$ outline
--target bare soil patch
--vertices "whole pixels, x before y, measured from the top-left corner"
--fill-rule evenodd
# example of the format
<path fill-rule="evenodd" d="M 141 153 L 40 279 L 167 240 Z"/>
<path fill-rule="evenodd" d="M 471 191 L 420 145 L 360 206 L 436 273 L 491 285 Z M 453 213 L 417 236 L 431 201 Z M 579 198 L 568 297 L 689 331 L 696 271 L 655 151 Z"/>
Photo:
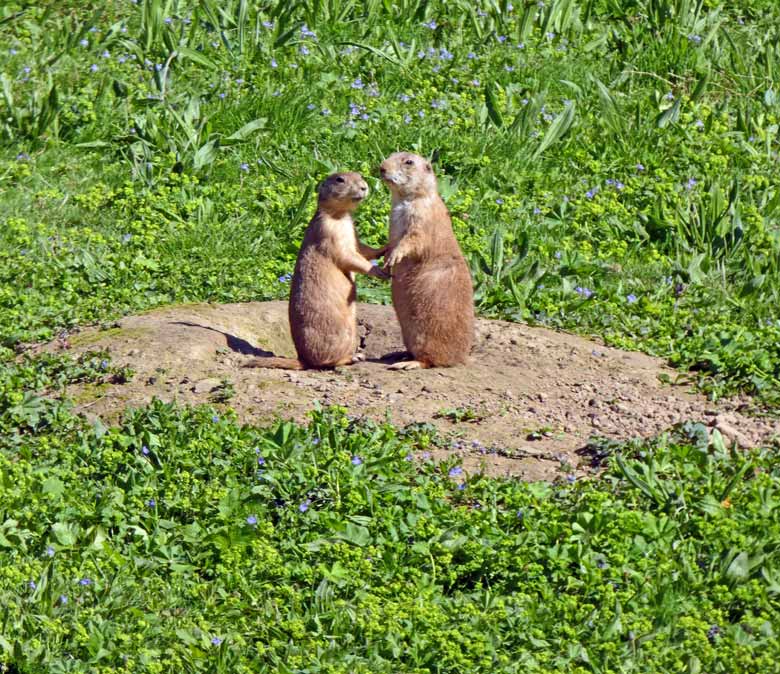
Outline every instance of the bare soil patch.
<path fill-rule="evenodd" d="M 269 302 L 223 305 L 199 304 L 166 307 L 122 319 L 110 329 L 85 328 L 45 348 L 65 348 L 74 353 L 108 347 L 116 364 L 127 364 L 137 372 L 129 383 L 70 387 L 67 393 L 85 414 L 100 416 L 106 423 L 114 422 L 126 407 L 144 405 L 154 397 L 192 404 L 212 401 L 226 380 L 235 392 L 227 403 L 245 423 L 261 424 L 278 417 L 304 421 L 316 402 L 346 406 L 351 414 L 399 424 L 432 423 L 451 440 L 452 447 L 433 454 L 461 454 L 466 469 L 533 479 L 547 479 L 585 469 L 589 459 L 582 452 L 594 435 L 618 440 L 652 436 L 684 420 L 702 421 L 744 447 L 769 442 L 780 436 L 780 420 L 748 417 L 740 399 L 712 403 L 686 386 L 674 386 L 660 380 L 664 373 L 673 380 L 679 375 L 658 359 L 639 353 L 621 351 L 574 335 L 502 321 L 478 320 L 476 345 L 469 365 L 460 368 L 407 371 L 388 371 L 389 355 L 404 350 L 393 307 L 361 304 L 358 308 L 365 362 L 333 371 L 292 371 L 242 368 L 250 356 L 296 356 L 288 330 L 286 302 Z"/>

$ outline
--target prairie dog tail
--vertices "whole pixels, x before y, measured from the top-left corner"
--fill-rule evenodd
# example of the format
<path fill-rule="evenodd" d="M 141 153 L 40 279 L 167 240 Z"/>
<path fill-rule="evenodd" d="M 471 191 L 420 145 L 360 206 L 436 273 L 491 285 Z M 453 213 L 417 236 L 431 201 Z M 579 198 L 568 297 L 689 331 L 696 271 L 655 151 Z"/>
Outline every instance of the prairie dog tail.
<path fill-rule="evenodd" d="M 246 368 L 268 368 L 294 370 L 302 370 L 306 369 L 304 364 L 300 360 L 291 358 L 279 357 L 256 357 L 242 366 Z"/>

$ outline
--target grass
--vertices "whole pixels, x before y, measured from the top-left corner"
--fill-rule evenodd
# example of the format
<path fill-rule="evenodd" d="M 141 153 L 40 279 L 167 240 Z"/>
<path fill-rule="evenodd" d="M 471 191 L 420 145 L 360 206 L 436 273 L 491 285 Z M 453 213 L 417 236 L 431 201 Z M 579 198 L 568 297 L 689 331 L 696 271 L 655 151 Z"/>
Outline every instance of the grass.
<path fill-rule="evenodd" d="M 460 241 L 470 261 L 479 313 L 598 335 L 613 345 L 644 350 L 692 372 L 708 396 L 750 395 L 757 409 L 771 414 L 780 400 L 780 192 L 778 188 L 778 8 L 767 0 L 711 0 L 379 1 L 330 0 L 281 3 L 140 0 L 129 3 L 5 3 L 0 10 L 0 457 L 0 662 L 8 671 L 507 671 L 530 672 L 772 671 L 778 655 L 777 474 L 769 448 L 734 454 L 690 424 L 643 446 L 601 447 L 609 465 L 604 479 L 581 484 L 528 485 L 471 476 L 460 491 L 455 466 L 405 462 L 409 451 L 424 451 L 427 438 L 319 412 L 309 427 L 241 428 L 220 412 L 149 406 L 114 429 L 88 426 L 70 414 L 67 402 L 39 397 L 69 382 L 133 376 L 97 353 L 77 362 L 53 356 L 18 359 L 15 352 L 24 343 L 51 339 L 73 327 L 172 302 L 282 299 L 318 180 L 336 169 L 362 171 L 374 193 L 357 213 L 360 236 L 376 246 L 385 240 L 389 201 L 373 170 L 384 156 L 400 148 L 431 156 Z M 387 287 L 366 280 L 359 290 L 367 301 L 389 302 Z M 258 476 L 256 448 L 268 463 Z"/>

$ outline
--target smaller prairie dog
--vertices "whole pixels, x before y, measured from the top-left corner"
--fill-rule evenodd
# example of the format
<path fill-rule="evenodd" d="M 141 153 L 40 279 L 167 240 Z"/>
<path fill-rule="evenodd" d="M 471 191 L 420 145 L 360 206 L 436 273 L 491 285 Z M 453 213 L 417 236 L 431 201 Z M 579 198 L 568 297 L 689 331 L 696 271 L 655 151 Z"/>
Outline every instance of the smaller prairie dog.
<path fill-rule="evenodd" d="M 390 237 L 385 267 L 392 270 L 392 298 L 406 348 L 414 359 L 393 364 L 392 369 L 408 369 L 465 364 L 473 344 L 474 328 L 473 289 L 470 273 L 453 231 L 449 213 L 438 192 L 436 178 L 430 163 L 414 153 L 398 152 L 385 159 L 380 166 L 380 174 L 391 193 Z"/>
<path fill-rule="evenodd" d="M 349 172 L 330 175 L 319 187 L 317 211 L 306 229 L 292 278 L 289 305 L 289 323 L 298 359 L 271 357 L 255 358 L 245 366 L 292 369 L 327 368 L 351 364 L 361 359 L 356 354 L 358 340 L 357 332 L 355 271 L 387 280 L 388 273 L 369 261 L 384 255 L 384 249 L 375 249 L 358 242 L 351 214 L 368 194 L 368 186 L 360 174 Z"/>

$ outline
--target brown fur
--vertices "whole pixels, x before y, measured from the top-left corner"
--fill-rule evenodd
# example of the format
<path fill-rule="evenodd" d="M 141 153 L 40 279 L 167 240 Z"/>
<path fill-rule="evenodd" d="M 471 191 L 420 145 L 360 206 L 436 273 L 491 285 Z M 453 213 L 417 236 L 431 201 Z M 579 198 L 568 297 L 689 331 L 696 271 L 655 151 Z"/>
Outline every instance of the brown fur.
<path fill-rule="evenodd" d="M 386 279 L 388 274 L 368 261 L 382 255 L 385 250 L 372 248 L 358 242 L 351 214 L 369 191 L 366 183 L 358 173 L 339 173 L 330 176 L 320 185 L 317 211 L 306 229 L 292 278 L 289 305 L 289 321 L 298 359 L 272 358 L 258 358 L 248 363 L 247 367 L 267 367 L 291 369 L 326 368 L 350 364 L 356 361 L 357 336 L 355 272 L 359 272 Z"/>
<path fill-rule="evenodd" d="M 473 345 L 474 329 L 473 291 L 470 273 L 453 231 L 448 211 L 438 192 L 436 179 L 429 162 L 414 153 L 394 153 L 381 164 L 380 172 L 392 195 L 389 250 L 385 267 L 392 269 L 392 294 L 394 307 L 401 327 L 405 346 L 415 359 L 395 365 L 398 370 L 419 367 L 452 366 L 465 363 Z"/>

